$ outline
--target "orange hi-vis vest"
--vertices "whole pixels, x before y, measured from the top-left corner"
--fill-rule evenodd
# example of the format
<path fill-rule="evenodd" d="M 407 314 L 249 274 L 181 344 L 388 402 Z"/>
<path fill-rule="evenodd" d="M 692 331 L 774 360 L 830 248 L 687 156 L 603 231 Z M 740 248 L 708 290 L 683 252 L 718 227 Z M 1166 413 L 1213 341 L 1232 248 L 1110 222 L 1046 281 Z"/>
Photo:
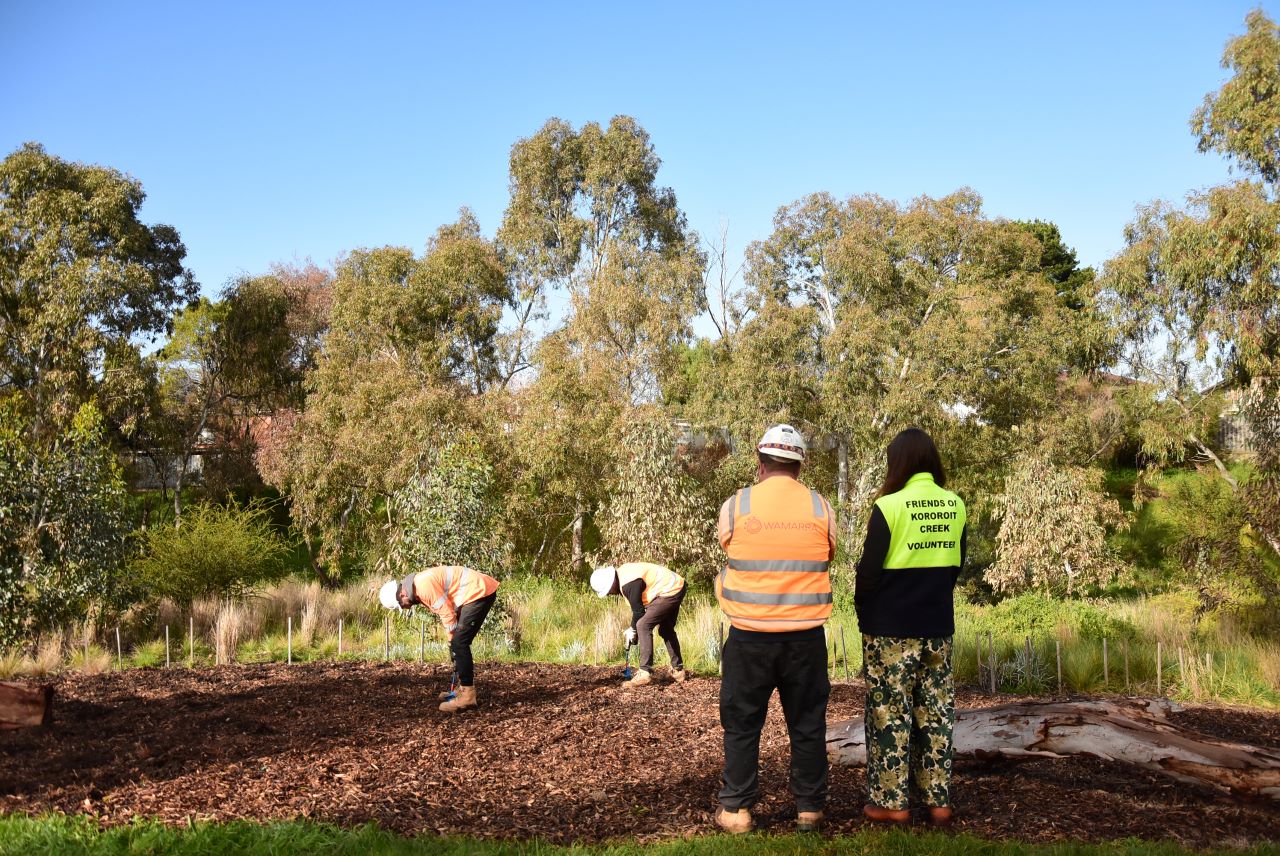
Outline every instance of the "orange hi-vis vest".
<path fill-rule="evenodd" d="M 655 598 L 674 596 L 679 593 L 685 584 L 685 579 L 662 565 L 642 562 L 620 564 L 616 569 L 620 589 L 639 578 L 645 582 L 645 588 L 641 596 L 642 605 L 648 606 Z"/>
<path fill-rule="evenodd" d="M 499 582 L 492 577 L 463 566 L 436 566 L 413 575 L 413 591 L 416 599 L 440 617 L 449 635 L 456 629 L 458 621 L 457 611 L 461 606 L 491 595 L 499 588 Z"/>
<path fill-rule="evenodd" d="M 805 630 L 823 625 L 832 610 L 832 590 L 828 571 L 832 548 L 831 531 L 833 519 L 829 504 L 819 493 L 786 476 L 772 476 L 752 486 L 740 490 L 726 502 L 721 517 L 721 539 L 729 559 L 717 579 L 716 592 L 720 607 L 736 628 L 749 631 L 778 632 Z"/>

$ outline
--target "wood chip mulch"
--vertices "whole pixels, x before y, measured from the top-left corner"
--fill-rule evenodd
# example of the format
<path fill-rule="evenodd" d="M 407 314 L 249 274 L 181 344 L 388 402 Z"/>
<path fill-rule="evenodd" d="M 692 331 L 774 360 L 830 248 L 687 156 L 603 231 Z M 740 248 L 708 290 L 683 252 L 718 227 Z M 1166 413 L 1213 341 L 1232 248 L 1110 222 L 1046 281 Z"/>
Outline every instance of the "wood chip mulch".
<path fill-rule="evenodd" d="M 347 662 L 189 669 L 144 669 L 94 676 L 71 674 L 58 678 L 53 727 L 0 733 L 0 812 L 87 814 L 110 826 L 141 815 L 163 821 L 310 818 L 349 827 L 371 821 L 394 831 L 585 843 L 628 837 L 648 841 L 710 833 L 722 755 L 715 676 L 672 684 L 660 668 L 656 685 L 637 691 L 620 690 L 620 668 L 527 664 L 479 664 L 480 709 L 451 717 L 436 710 L 436 695 L 450 680 L 447 666 Z M 953 790 L 956 830 L 987 838 L 1042 842 L 1140 837 L 1198 846 L 1242 846 L 1280 839 L 1280 801 L 1248 803 L 1123 764 L 1073 757 L 1063 760 L 957 762 Z M 795 811 L 786 788 L 787 738 L 775 697 L 761 747 L 763 800 L 755 809 L 761 828 L 790 832 Z M 1280 749 L 1280 712 L 1199 706 L 1173 716 L 1180 724 L 1220 738 Z M 862 769 L 832 768 L 827 833 L 850 832 L 863 825 L 864 777 Z M 862 687 L 856 682 L 836 684 L 829 711 L 830 722 L 862 714 Z M 961 689 L 957 705 L 974 708 L 1010 701 Z"/>

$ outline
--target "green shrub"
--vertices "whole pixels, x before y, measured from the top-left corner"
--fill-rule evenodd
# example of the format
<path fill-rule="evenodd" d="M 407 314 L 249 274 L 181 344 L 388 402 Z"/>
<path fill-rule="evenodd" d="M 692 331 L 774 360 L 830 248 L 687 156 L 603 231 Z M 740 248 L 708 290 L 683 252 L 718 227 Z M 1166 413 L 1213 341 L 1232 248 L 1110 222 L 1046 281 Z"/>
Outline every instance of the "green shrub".
<path fill-rule="evenodd" d="M 1182 578 L 1200 594 L 1198 616 L 1223 609 L 1262 626 L 1270 625 L 1280 609 L 1280 565 L 1268 548 L 1261 544 L 1248 525 L 1246 511 L 1236 491 L 1221 478 L 1186 477 L 1170 481 L 1166 511 L 1173 535 L 1170 552 L 1180 562 Z"/>
<path fill-rule="evenodd" d="M 210 505 L 195 505 L 184 511 L 180 527 L 162 527 L 146 531 L 142 553 L 132 564 L 134 574 L 150 595 L 169 598 L 183 605 L 205 596 L 226 598 L 243 596 L 258 585 L 282 576 L 291 547 L 274 532 L 267 510 L 261 505 L 233 508 Z"/>
<path fill-rule="evenodd" d="M 1137 637 L 1137 630 L 1131 623 L 1111 616 L 1099 606 L 1086 601 L 1060 600 L 1034 593 L 1029 593 L 1006 599 L 990 609 L 974 609 L 964 622 L 979 634 L 991 633 L 997 638 L 1021 639 L 1028 636 L 1036 639 L 1058 635 L 1065 632 L 1087 639 L 1132 639 Z"/>

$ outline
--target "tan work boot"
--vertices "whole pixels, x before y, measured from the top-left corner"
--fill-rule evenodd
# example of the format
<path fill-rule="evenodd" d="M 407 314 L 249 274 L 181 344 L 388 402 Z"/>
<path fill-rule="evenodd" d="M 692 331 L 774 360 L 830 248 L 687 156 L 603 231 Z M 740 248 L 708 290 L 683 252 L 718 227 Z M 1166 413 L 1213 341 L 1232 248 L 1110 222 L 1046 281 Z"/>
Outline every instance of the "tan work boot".
<path fill-rule="evenodd" d="M 751 831 L 754 826 L 753 819 L 749 809 L 743 808 L 734 812 L 721 807 L 716 810 L 714 819 L 717 825 L 726 832 L 733 834 L 743 834 Z"/>
<path fill-rule="evenodd" d="M 824 817 L 823 811 L 800 811 L 797 813 L 796 826 L 797 832 L 816 832 L 820 830 Z"/>
<path fill-rule="evenodd" d="M 455 699 L 439 704 L 439 710 L 448 713 L 455 713 L 460 711 L 477 707 L 476 692 L 474 686 L 458 686 Z"/>
<path fill-rule="evenodd" d="M 633 688 L 646 686 L 652 683 L 652 677 L 650 671 L 641 670 L 637 670 L 633 677 L 626 681 L 622 684 L 623 688 Z"/>
<path fill-rule="evenodd" d="M 439 701 L 447 701 L 451 699 L 456 696 L 456 690 L 448 690 L 439 693 L 437 697 Z"/>
<path fill-rule="evenodd" d="M 686 681 L 687 677 L 686 671 L 683 668 L 678 670 L 672 670 L 671 675 L 672 679 L 677 683 L 682 683 Z"/>

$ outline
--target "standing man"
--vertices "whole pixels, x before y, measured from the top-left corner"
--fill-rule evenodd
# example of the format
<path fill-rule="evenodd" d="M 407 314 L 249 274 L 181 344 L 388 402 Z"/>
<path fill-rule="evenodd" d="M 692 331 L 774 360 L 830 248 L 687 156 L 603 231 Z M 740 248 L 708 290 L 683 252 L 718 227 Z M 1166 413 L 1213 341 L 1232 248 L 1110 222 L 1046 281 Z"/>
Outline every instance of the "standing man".
<path fill-rule="evenodd" d="M 447 698 L 452 693 L 443 693 L 439 710 L 454 713 L 477 706 L 471 644 L 496 600 L 498 581 L 492 577 L 463 566 L 436 566 L 415 574 L 408 574 L 400 583 L 393 580 L 384 583 L 379 592 L 380 603 L 388 609 L 408 609 L 417 604 L 425 605 L 440 618 L 445 627 L 458 684 L 455 698 Z"/>
<path fill-rule="evenodd" d="M 750 807 L 758 800 L 759 743 L 771 693 L 778 691 L 790 739 L 790 788 L 796 800 L 798 831 L 814 831 L 820 826 L 827 795 L 826 710 L 830 689 L 823 625 L 832 610 L 832 592 L 828 569 L 835 552 L 836 524 L 827 500 L 797 480 L 807 450 L 803 438 L 792 426 L 783 424 L 768 429 L 758 444 L 757 483 L 736 492 L 721 508 L 717 528 L 728 559 L 715 584 L 720 607 L 732 624 L 722 655 L 720 714 L 724 735 L 725 760 L 716 823 L 728 832 L 739 833 L 753 829 Z"/>
<path fill-rule="evenodd" d="M 622 685 L 626 688 L 645 686 L 652 682 L 653 652 L 653 631 L 655 627 L 666 647 L 670 660 L 672 677 L 677 683 L 686 680 L 678 637 L 674 629 L 686 590 L 685 579 L 664 566 L 645 562 L 633 562 L 616 566 L 605 566 L 592 571 L 590 586 L 600 597 L 621 594 L 631 605 L 632 620 L 624 635 L 627 646 L 639 643 L 639 667 L 635 675 Z"/>

